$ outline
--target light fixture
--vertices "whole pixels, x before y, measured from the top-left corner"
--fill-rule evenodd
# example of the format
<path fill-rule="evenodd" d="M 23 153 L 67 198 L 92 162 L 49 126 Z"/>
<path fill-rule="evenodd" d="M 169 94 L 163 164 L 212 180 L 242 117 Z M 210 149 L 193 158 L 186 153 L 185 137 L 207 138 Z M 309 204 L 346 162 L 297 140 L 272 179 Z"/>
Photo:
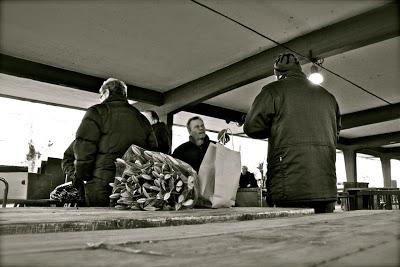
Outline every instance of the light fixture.
<path fill-rule="evenodd" d="M 319 65 L 321 66 L 324 60 L 322 58 L 318 58 L 314 57 L 313 58 L 312 51 L 311 49 L 309 52 L 309 59 L 312 63 L 311 69 L 311 73 L 308 77 L 309 80 L 313 83 L 318 85 L 322 83 L 324 79 L 320 72 L 319 74 L 317 65 Z"/>
<path fill-rule="evenodd" d="M 322 83 L 324 79 L 322 75 L 318 72 L 318 70 L 317 66 L 313 63 L 313 65 L 311 67 L 311 73 L 308 77 L 308 78 L 312 83 L 317 84 L 317 85 Z"/>

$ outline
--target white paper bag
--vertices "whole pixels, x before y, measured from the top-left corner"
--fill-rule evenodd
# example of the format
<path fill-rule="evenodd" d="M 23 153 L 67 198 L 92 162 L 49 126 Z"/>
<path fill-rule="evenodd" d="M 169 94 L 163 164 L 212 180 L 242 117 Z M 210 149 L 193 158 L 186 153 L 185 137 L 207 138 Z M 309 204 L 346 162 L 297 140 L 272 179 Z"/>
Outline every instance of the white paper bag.
<path fill-rule="evenodd" d="M 235 205 L 236 193 L 238 188 L 241 170 L 241 161 L 240 152 L 235 151 L 225 147 L 221 144 L 217 143 L 218 144 L 210 144 L 204 157 L 199 169 L 200 197 L 199 205 L 215 208 L 230 207 Z"/>

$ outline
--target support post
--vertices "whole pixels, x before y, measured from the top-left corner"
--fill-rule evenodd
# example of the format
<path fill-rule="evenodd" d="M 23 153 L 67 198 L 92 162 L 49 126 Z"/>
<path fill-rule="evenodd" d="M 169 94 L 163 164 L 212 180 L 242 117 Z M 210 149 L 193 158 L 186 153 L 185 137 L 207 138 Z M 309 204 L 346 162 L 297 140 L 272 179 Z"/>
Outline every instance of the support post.
<path fill-rule="evenodd" d="M 347 182 L 357 182 L 357 171 L 356 158 L 356 154 L 354 150 L 350 149 L 343 149 L 344 158 L 345 164 L 346 174 Z"/>
<path fill-rule="evenodd" d="M 382 168 L 383 177 L 384 187 L 391 187 L 391 169 L 390 158 L 384 157 L 380 157 L 381 164 Z"/>

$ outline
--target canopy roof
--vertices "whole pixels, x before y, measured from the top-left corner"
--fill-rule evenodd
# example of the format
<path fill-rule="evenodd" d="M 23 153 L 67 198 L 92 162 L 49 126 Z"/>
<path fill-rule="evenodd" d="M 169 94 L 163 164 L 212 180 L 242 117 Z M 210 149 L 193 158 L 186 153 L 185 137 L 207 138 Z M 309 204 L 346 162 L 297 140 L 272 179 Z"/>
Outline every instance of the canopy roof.
<path fill-rule="evenodd" d="M 281 43 L 307 57 L 312 50 L 312 56 L 324 59 L 323 67 L 348 79 L 351 83 L 323 69 L 325 79 L 323 86 L 337 98 L 343 117 L 343 129 L 341 133 L 341 148 L 347 147 L 371 154 L 400 158 L 400 79 L 398 75 L 400 68 L 399 7 L 396 2 L 378 0 L 348 1 L 242 1 L 190 0 L 152 1 L 94 1 L 90 0 L 72 1 L 35 1 L 0 1 L 0 8 L 0 95 L 4 96 L 84 109 L 99 102 L 97 92 L 104 79 L 111 77 L 122 79 L 129 85 L 129 96 L 140 109 L 151 108 L 162 114 L 171 114 L 180 111 L 193 112 L 229 121 L 241 122 L 242 118 L 263 86 L 272 81 L 272 63 L 276 56 L 287 49 L 276 44 Z M 184 125 L 188 113 L 177 113 L 173 122 Z M 224 123 L 206 122 L 206 126 L 212 130 L 219 130 L 227 125 Z M 309 60 L 301 57 L 303 71 L 309 74 L 311 65 Z M 241 127 L 233 127 L 236 133 L 242 133 Z"/>

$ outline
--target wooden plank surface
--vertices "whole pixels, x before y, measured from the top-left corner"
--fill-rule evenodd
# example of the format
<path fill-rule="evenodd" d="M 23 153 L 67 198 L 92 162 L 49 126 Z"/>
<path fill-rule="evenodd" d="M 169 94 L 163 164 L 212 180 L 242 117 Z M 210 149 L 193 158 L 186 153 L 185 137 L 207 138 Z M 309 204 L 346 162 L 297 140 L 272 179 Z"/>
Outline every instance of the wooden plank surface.
<path fill-rule="evenodd" d="M 118 230 L 36 234 L 1 235 L 1 266 L 203 266 L 399 266 L 399 249 L 400 242 L 399 221 L 399 211 L 377 211 L 362 210 L 358 211 L 285 218 L 279 218 L 194 225 Z M 89 249 L 87 243 L 99 243 L 107 244 L 107 248 Z"/>
<path fill-rule="evenodd" d="M 249 220 L 269 218 L 282 217 L 305 215 L 314 213 L 313 209 L 274 208 L 242 207 L 219 209 L 193 209 L 177 211 L 157 211 L 153 212 L 147 211 L 117 210 L 113 208 L 57 208 L 29 207 L 27 208 L 1 209 L 0 232 L 4 234 L 38 233 L 57 232 L 85 231 L 100 230 L 125 229 L 193 224 L 199 224 L 239 220 Z"/>

